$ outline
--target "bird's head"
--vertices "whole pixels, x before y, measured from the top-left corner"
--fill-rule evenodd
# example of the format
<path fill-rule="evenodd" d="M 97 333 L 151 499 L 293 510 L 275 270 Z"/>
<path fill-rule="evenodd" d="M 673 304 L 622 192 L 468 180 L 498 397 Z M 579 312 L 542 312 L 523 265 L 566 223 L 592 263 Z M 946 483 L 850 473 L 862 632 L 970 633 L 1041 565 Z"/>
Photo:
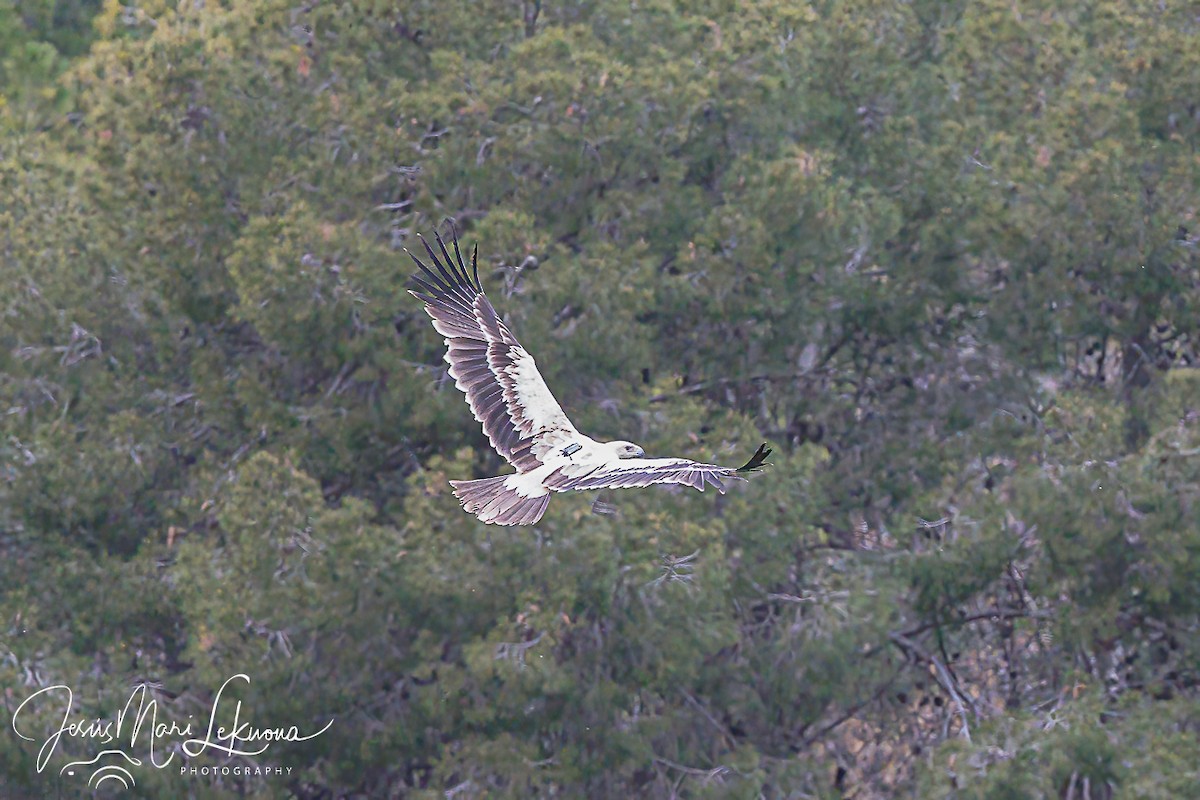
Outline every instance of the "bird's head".
<path fill-rule="evenodd" d="M 645 453 L 642 447 L 627 441 L 619 440 L 607 443 L 607 445 L 619 459 L 640 458 L 644 457 Z"/>

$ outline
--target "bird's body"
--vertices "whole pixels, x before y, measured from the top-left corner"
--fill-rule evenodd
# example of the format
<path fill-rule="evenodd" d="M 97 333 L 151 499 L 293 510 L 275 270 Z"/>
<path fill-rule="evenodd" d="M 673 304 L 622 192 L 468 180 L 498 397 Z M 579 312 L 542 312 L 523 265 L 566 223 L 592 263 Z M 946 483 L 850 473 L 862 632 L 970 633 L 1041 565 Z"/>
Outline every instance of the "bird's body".
<path fill-rule="evenodd" d="M 642 448 L 627 441 L 599 442 L 576 430 L 541 377 L 533 357 L 520 345 L 485 296 L 478 279 L 477 256 L 472 257 L 472 274 L 468 274 L 455 238 L 453 259 L 438 236 L 443 262 L 429 245 L 423 241 L 437 273 L 412 256 L 424 276 L 413 278 L 421 290 L 410 292 L 423 302 L 436 330 L 445 337 L 449 371 L 497 452 L 518 469 L 515 474 L 451 483 L 464 509 L 486 522 L 504 525 L 533 524 L 542 517 L 551 493 L 573 490 L 631 487 L 665 483 L 689 485 L 702 491 L 709 484 L 724 492 L 723 478 L 736 478 L 761 466 L 770 451 L 763 444 L 747 464 L 737 469 L 676 458 L 646 458 Z"/>

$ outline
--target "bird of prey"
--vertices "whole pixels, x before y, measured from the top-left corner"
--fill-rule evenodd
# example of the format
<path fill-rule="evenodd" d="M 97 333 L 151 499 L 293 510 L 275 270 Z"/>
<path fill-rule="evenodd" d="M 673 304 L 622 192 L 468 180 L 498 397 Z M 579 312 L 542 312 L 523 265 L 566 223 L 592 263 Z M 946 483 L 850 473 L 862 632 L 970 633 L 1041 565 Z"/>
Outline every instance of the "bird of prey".
<path fill-rule="evenodd" d="M 723 478 L 738 478 L 763 466 L 770 451 L 763 443 L 745 465 L 736 469 L 679 458 L 646 458 L 642 447 L 627 441 L 600 442 L 580 433 L 569 420 L 540 375 L 533 357 L 522 347 L 486 297 L 479 281 L 476 244 L 469 274 L 454 236 L 452 258 L 440 236 L 435 233 L 441 256 L 419 235 L 434 269 L 409 252 L 422 274 L 412 277 L 418 289 L 409 292 L 422 301 L 436 331 L 445 338 L 450 375 L 465 397 L 494 449 L 517 469 L 516 473 L 475 480 L 449 481 L 464 509 L 488 524 L 527 525 L 538 522 L 546 510 L 551 492 L 644 486 L 667 483 L 682 484 L 703 491 L 708 484 L 724 494 Z"/>

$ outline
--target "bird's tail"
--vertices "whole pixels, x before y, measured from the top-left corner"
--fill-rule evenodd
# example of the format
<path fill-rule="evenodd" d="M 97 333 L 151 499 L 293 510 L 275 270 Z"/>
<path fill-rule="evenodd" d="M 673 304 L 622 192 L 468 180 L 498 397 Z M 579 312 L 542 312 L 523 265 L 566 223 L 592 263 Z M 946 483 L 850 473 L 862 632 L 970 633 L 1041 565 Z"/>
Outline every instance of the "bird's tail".
<path fill-rule="evenodd" d="M 468 481 L 450 481 L 455 495 L 467 512 L 476 515 L 482 522 L 503 525 L 526 525 L 536 523 L 543 515 L 549 502 L 549 493 L 536 497 L 525 497 L 505 485 L 508 475 Z"/>

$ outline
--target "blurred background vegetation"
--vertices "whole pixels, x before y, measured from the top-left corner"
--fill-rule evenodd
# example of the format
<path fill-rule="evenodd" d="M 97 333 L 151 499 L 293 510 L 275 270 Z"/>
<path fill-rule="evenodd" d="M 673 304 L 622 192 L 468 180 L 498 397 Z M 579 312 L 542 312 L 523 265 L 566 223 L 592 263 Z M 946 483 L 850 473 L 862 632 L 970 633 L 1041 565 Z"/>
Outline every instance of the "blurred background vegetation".
<path fill-rule="evenodd" d="M 246 671 L 254 721 L 330 732 L 240 763 L 294 766 L 287 778 L 197 777 L 144 768 L 129 796 L 375 797 L 1086 798 L 1191 796 L 1200 780 L 1200 372 L 1195 361 L 1200 304 L 1200 23 L 1195 4 L 1120 0 L 585 1 L 0 0 L 0 724 L 0 793 L 6 798 L 91 795 L 80 780 L 35 771 L 36 748 L 12 735 L 11 712 L 41 686 L 70 684 L 85 718 L 109 718 L 141 681 L 158 687 L 164 716 L 203 713 L 228 675 Z M 605 494 L 618 516 L 593 515 L 588 495 L 558 497 L 536 529 L 487 528 L 459 510 L 446 482 L 503 470 L 440 362 L 443 346 L 404 284 L 412 268 L 399 247 L 451 223 L 479 251 L 484 284 L 582 431 L 641 442 L 649 452 L 739 464 L 763 438 L 775 445 L 774 468 L 723 497 L 660 489 Z M 61 722 L 49 711 L 24 723 L 50 732 Z"/>

